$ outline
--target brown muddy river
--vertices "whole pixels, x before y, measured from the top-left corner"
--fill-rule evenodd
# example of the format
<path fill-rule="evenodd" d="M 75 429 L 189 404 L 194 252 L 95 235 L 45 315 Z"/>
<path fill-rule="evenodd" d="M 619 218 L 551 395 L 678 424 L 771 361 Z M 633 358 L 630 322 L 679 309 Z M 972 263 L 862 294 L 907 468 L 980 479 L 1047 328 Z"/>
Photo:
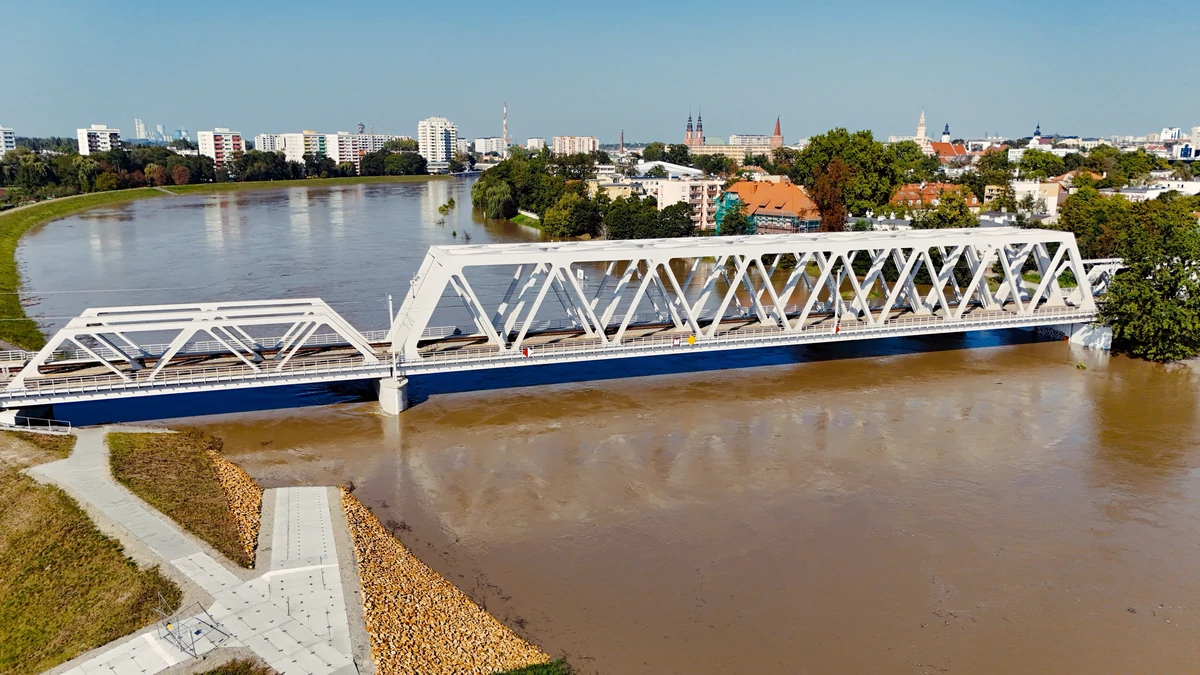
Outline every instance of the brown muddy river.
<path fill-rule="evenodd" d="M 759 358 L 728 357 L 727 365 L 784 364 L 502 390 L 511 374 L 479 378 L 490 390 L 459 393 L 414 381 L 418 404 L 398 418 L 383 417 L 373 401 L 178 420 L 224 437 L 228 453 L 265 485 L 354 483 L 357 495 L 423 559 L 524 636 L 588 673 L 1193 673 L 1200 669 L 1200 474 L 1197 377 L 1189 366 L 1161 367 L 1012 334 L 916 340 L 891 348 L 799 349 Z M 300 189 L 150 201 L 95 211 L 49 225 L 23 239 L 18 252 L 32 313 L 50 329 L 89 305 L 322 295 L 362 329 L 383 327 L 383 293 L 402 292 L 428 246 L 473 234 L 475 243 L 529 240 L 537 235 L 508 224 L 486 223 L 462 207 L 437 226 L 437 207 L 451 196 L 466 205 L 469 183 L 439 183 L 323 190 Z M 591 367 L 593 375 L 631 372 L 626 362 Z M 309 400 L 354 400 L 351 393 Z"/>
<path fill-rule="evenodd" d="M 1047 343 L 815 362 L 784 366 L 433 397 L 396 419 L 380 416 L 372 403 L 225 418 L 200 425 L 225 439 L 233 458 L 267 485 L 353 481 L 361 499 L 428 563 L 521 633 L 589 673 L 807 673 L 1194 672 L 1200 662 L 1196 601 L 1200 594 L 1200 518 L 1196 378 L 1189 367 L 1165 368 Z"/>

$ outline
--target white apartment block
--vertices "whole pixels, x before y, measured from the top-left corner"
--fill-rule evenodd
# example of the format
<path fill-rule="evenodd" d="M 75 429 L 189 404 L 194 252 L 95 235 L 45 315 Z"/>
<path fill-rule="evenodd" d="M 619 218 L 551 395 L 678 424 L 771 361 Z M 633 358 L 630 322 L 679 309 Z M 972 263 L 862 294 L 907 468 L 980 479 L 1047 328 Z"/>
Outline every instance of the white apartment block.
<path fill-rule="evenodd" d="M 525 149 L 532 151 L 539 152 L 546 147 L 546 141 L 542 138 L 529 138 L 526 142 Z"/>
<path fill-rule="evenodd" d="M 16 148 L 15 133 L 13 129 L 7 128 L 0 126 L 0 157 L 6 152 Z"/>
<path fill-rule="evenodd" d="M 1160 141 L 1177 140 L 1181 140 L 1182 133 L 1180 128 L 1168 128 L 1164 127 L 1160 133 L 1158 140 Z"/>
<path fill-rule="evenodd" d="M 92 124 L 88 129 L 77 129 L 77 134 L 80 154 L 85 156 L 97 152 L 105 152 L 120 147 L 120 133 L 118 129 L 111 129 L 103 124 Z"/>
<path fill-rule="evenodd" d="M 678 202 L 687 202 L 693 206 L 693 221 L 699 229 L 710 230 L 716 227 L 715 218 L 717 207 L 716 202 L 724 190 L 724 181 L 715 179 L 695 179 L 691 180 L 662 180 L 658 182 L 656 195 L 659 211 Z"/>
<path fill-rule="evenodd" d="M 502 137 L 489 137 L 487 138 L 477 138 L 474 145 L 476 153 L 480 154 L 495 153 L 501 155 L 506 154 L 507 150 L 506 143 Z"/>
<path fill-rule="evenodd" d="M 263 152 L 278 152 L 284 150 L 284 134 L 257 134 L 254 139 L 254 149 Z"/>
<path fill-rule="evenodd" d="M 392 140 L 412 140 L 407 137 L 382 134 L 377 134 L 339 132 L 325 135 L 325 153 L 336 163 L 353 163 L 357 172 L 362 156 L 382 150 L 385 143 Z"/>
<path fill-rule="evenodd" d="M 419 152 L 429 163 L 447 163 L 451 159 L 457 146 L 457 127 L 445 117 L 431 117 L 418 122 L 417 133 Z"/>
<path fill-rule="evenodd" d="M 313 130 L 305 130 L 299 133 L 288 133 L 282 134 L 283 140 L 283 150 L 288 161 L 303 162 L 303 155 L 307 154 L 320 155 L 326 154 L 326 135 L 317 133 Z"/>
<path fill-rule="evenodd" d="M 460 154 L 465 155 L 471 152 L 472 145 L 470 140 L 460 138 L 456 140 L 456 154 Z"/>
<path fill-rule="evenodd" d="M 216 128 L 212 131 L 197 131 L 197 139 L 198 151 L 200 155 L 212 158 L 216 167 L 220 168 L 228 161 L 234 161 L 245 152 L 245 145 L 241 133 L 225 128 Z"/>
<path fill-rule="evenodd" d="M 598 138 L 591 136 L 555 136 L 552 140 L 552 152 L 556 155 L 565 155 L 583 153 L 590 153 L 598 151 L 599 147 Z"/>

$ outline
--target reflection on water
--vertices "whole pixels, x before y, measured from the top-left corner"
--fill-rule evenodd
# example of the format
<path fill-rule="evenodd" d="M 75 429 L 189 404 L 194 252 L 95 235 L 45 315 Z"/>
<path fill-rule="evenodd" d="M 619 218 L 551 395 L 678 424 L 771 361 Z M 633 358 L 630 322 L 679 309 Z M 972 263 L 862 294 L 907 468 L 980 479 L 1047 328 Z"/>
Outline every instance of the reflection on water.
<path fill-rule="evenodd" d="M 1194 600 L 1200 592 L 1196 377 L 1190 368 L 1167 369 L 1047 342 L 953 351 L 886 354 L 760 368 L 431 397 L 399 418 L 384 417 L 369 403 L 271 415 L 240 415 L 206 421 L 202 427 L 225 438 L 228 453 L 266 485 L 354 482 L 358 496 L 434 567 L 551 652 L 571 654 L 583 672 L 1136 672 L 1152 661 L 1157 672 L 1190 672 L 1200 653 L 1190 634 L 1200 627 Z"/>
<path fill-rule="evenodd" d="M 256 190 L 144 200 L 90 211 L 36 229 L 21 240 L 17 254 L 29 302 L 39 292 L 56 291 L 39 298 L 31 313 L 48 330 L 55 330 L 86 307 L 244 299 L 322 297 L 362 331 L 387 327 L 385 294 L 404 294 L 429 245 L 461 243 L 466 232 L 475 244 L 537 240 L 539 233 L 506 221 L 487 221 L 470 208 L 470 180 L 454 179 L 407 183 L 383 183 L 275 190 Z M 436 209 L 453 196 L 458 206 L 443 217 Z M 61 293 L 57 291 L 89 291 L 99 289 L 113 292 Z"/>
<path fill-rule="evenodd" d="M 413 380 L 415 407 L 398 418 L 384 416 L 353 387 L 296 389 L 295 400 L 347 401 L 338 405 L 182 420 L 224 437 L 228 453 L 265 485 L 354 483 L 357 495 L 423 559 L 517 630 L 586 673 L 1193 672 L 1199 660 L 1200 514 L 1196 375 L 1191 367 L 1162 367 L 1002 332 L 711 354 L 706 363 L 638 360 Z M 320 295 L 363 330 L 385 326 L 384 293 L 402 293 L 428 247 L 469 231 L 478 243 L 531 239 L 537 232 L 471 214 L 468 182 L 445 182 L 237 193 L 140 202 L 54 223 L 22 240 L 18 255 L 31 291 L 159 288 L 155 291 L 45 294 L 34 309 L 49 327 L 91 305 Z M 221 410 L 213 401 L 196 398 L 178 414 Z M 452 196 L 460 204 L 439 228 L 437 208 Z M 253 390 L 241 404 L 270 403 L 271 390 Z M 625 377 L 570 385 L 578 375 Z"/>

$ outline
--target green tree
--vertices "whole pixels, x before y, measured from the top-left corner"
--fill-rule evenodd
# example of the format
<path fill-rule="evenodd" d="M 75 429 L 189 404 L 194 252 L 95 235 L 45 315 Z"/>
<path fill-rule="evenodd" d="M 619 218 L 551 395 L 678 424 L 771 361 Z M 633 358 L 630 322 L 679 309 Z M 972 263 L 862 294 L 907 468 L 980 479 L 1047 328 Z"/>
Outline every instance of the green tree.
<path fill-rule="evenodd" d="M 563 195 L 555 205 L 548 210 L 542 221 L 542 229 L 547 236 L 559 238 L 578 237 L 586 235 L 595 236 L 599 233 L 602 222 L 602 216 L 598 205 L 593 201 L 577 194 L 569 192 Z"/>
<path fill-rule="evenodd" d="M 691 161 L 690 151 L 687 145 L 680 144 L 672 144 L 667 147 L 665 154 L 664 161 L 671 163 L 686 166 L 690 165 Z"/>
<path fill-rule="evenodd" d="M 947 190 L 943 191 L 939 197 L 939 202 L 937 206 L 915 218 L 913 222 L 913 227 L 923 229 L 937 229 L 979 227 L 979 218 L 972 213 L 961 190 Z"/>
<path fill-rule="evenodd" d="M 733 199 L 716 226 L 716 233 L 720 236 L 730 236 L 754 234 L 756 229 L 745 213 L 745 207 L 739 200 Z"/>
<path fill-rule="evenodd" d="M 837 196 L 836 202 L 852 212 L 860 213 L 887 204 L 900 181 L 882 143 L 876 141 L 870 131 L 849 132 L 843 128 L 838 128 L 814 137 L 796 159 L 789 174 L 793 181 L 811 189 L 816 187 L 817 178 L 822 177 L 828 182 L 831 177 L 836 178 Z M 835 214 L 830 216 L 827 225 L 841 228 L 841 223 L 833 224 Z M 842 164 L 831 172 L 830 166 L 836 158 Z"/>
<path fill-rule="evenodd" d="M 416 152 L 399 152 L 386 157 L 384 161 L 386 175 L 425 175 L 427 171 L 427 160 Z"/>
<path fill-rule="evenodd" d="M 918 144 L 912 141 L 903 141 L 887 146 L 885 151 L 886 159 L 892 166 L 892 171 L 899 183 L 913 183 L 933 181 L 941 171 L 941 164 L 937 157 L 932 155 L 926 155 Z"/>
<path fill-rule="evenodd" d="M 661 178 L 668 178 L 668 173 L 662 165 L 655 165 L 648 170 L 645 175 L 648 177 Z"/>
<path fill-rule="evenodd" d="M 448 163 L 448 168 L 449 172 L 454 173 L 460 173 L 466 170 L 466 165 L 460 160 L 455 158 L 451 158 Z"/>
<path fill-rule="evenodd" d="M 665 161 L 666 155 L 666 145 L 661 142 L 651 142 L 642 150 L 642 156 L 643 160 L 648 162 Z"/>
<path fill-rule="evenodd" d="M 1133 206 L 1134 220 L 1120 232 L 1120 250 L 1126 266 L 1117 273 L 1100 308 L 1101 321 L 1113 329 L 1114 346 L 1140 358 L 1163 362 L 1191 358 L 1200 353 L 1200 232 L 1183 199 L 1161 198 Z"/>
<path fill-rule="evenodd" d="M 1080 251 L 1084 258 L 1099 258 L 1116 257 L 1121 254 L 1119 249 L 1121 233 L 1129 230 L 1135 225 L 1132 204 L 1120 195 L 1109 197 L 1103 196 L 1094 187 L 1086 186 L 1081 188 L 1064 202 L 1059 211 L 1059 216 L 1054 228 L 1072 232 L 1075 236 Z"/>
<path fill-rule="evenodd" d="M 175 166 L 171 174 L 172 178 L 173 184 L 178 185 L 186 185 L 190 183 L 191 178 L 190 171 L 186 165 L 179 164 Z"/>
<path fill-rule="evenodd" d="M 412 139 L 393 139 L 384 143 L 383 150 L 389 152 L 416 152 L 420 149 L 417 141 Z"/>
<path fill-rule="evenodd" d="M 650 238 L 656 236 L 658 214 L 656 202 L 652 198 L 643 200 L 636 195 L 630 195 L 629 197 L 613 199 L 604 209 L 604 224 L 607 239 L 621 240 Z"/>
<path fill-rule="evenodd" d="M 391 154 L 386 150 L 377 151 L 365 154 L 360 160 L 360 174 L 364 176 L 379 176 L 386 175 L 386 169 L 385 160 Z"/>
<path fill-rule="evenodd" d="M 1029 149 L 1024 152 L 1018 164 L 1018 171 L 1023 178 L 1044 178 L 1061 175 L 1067 171 L 1063 159 L 1049 152 L 1033 149 Z"/>
<path fill-rule="evenodd" d="M 96 176 L 93 188 L 96 191 L 108 191 L 118 189 L 119 185 L 117 175 L 111 172 L 103 172 Z"/>
<path fill-rule="evenodd" d="M 653 236 L 658 237 L 690 237 L 695 235 L 696 226 L 693 221 L 694 209 L 689 203 L 681 201 L 666 207 L 657 213 L 657 230 Z"/>

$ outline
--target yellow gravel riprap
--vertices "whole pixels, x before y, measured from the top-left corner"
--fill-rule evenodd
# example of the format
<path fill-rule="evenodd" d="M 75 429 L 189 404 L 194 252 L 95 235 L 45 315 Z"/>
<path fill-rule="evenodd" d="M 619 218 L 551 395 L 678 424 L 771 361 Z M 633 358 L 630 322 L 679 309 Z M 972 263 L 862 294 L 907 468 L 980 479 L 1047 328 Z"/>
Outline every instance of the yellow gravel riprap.
<path fill-rule="evenodd" d="M 263 490 L 248 473 L 210 448 L 208 453 L 224 491 L 230 510 L 234 517 L 240 536 L 243 548 L 252 564 L 254 563 L 260 525 Z"/>
<path fill-rule="evenodd" d="M 358 564 L 366 623 L 377 673 L 381 675 L 460 675 L 469 674 L 488 675 L 551 661 L 550 656 L 519 637 L 489 613 L 479 607 L 466 595 L 418 559 L 382 525 L 376 517 L 354 497 L 342 489 L 342 500 Z"/>

